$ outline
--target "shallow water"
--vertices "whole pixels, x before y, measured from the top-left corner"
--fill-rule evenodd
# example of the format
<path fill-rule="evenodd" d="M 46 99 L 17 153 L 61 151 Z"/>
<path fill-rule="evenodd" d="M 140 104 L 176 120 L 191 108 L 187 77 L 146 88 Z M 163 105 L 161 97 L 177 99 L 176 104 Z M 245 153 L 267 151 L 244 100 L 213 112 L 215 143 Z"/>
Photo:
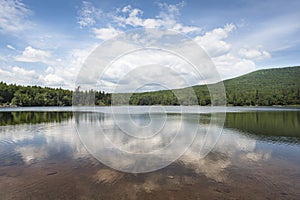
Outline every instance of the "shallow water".
<path fill-rule="evenodd" d="M 100 107 L 81 110 L 74 112 L 73 108 L 46 107 L 42 108 L 6 108 L 0 110 L 0 193 L 1 199 L 300 199 L 300 110 L 295 108 L 243 107 L 226 108 L 226 118 L 222 120 L 224 108 L 212 109 L 208 107 L 198 109 L 194 107 L 153 107 L 150 115 L 146 113 L 150 107 L 131 107 L 131 115 L 126 115 L 127 108 L 117 106 L 113 116 L 109 107 Z M 148 153 L 172 143 L 176 144 L 172 154 L 168 153 L 156 160 L 155 156 L 145 163 L 137 165 L 132 158 L 127 160 L 124 166 L 124 158 L 118 156 L 115 148 L 108 148 L 99 130 L 123 151 L 134 153 Z M 146 173 L 128 173 L 116 170 L 110 167 L 126 170 L 142 170 L 160 166 L 164 161 L 168 161 L 160 169 Z M 131 136 L 146 138 L 148 142 L 142 143 L 131 143 L 127 136 L 119 136 L 123 132 L 128 132 Z M 148 140 L 155 131 L 163 133 L 159 140 Z M 170 139 L 175 138 L 174 132 L 179 142 Z M 188 145 L 189 149 L 184 149 L 182 145 Z M 194 132 L 195 126 L 199 128 Z M 138 158 L 144 161 L 144 157 Z"/>

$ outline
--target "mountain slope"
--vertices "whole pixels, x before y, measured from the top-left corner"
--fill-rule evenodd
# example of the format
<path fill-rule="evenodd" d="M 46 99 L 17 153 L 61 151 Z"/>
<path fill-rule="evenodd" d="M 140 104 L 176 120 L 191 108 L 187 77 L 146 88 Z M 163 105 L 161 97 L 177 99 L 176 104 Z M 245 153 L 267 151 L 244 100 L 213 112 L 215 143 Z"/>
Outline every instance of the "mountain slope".
<path fill-rule="evenodd" d="M 300 74 L 300 67 L 288 67 L 284 68 L 266 69 L 256 71 L 233 79 L 225 80 L 224 83 L 226 89 L 227 99 L 228 103 L 233 104 L 240 104 L 237 99 L 237 96 L 243 97 L 241 103 L 249 105 L 284 105 L 299 104 Z M 234 102 L 234 95 L 236 95 L 236 102 Z"/>
<path fill-rule="evenodd" d="M 300 105 L 300 96 L 299 92 L 300 88 L 300 66 L 296 67 L 290 67 L 258 70 L 245 75 L 223 81 L 225 87 L 227 99 L 227 104 L 239 106 L 244 105 Z M 171 104 L 176 105 L 178 104 L 189 105 L 191 101 L 187 100 L 179 102 L 177 101 L 171 91 L 158 91 L 156 92 L 150 92 L 134 94 L 131 101 L 132 105 L 145 105 L 160 104 L 167 105 Z M 211 102 L 207 86 L 203 85 L 198 86 L 192 86 L 197 96 L 200 105 L 209 105 Z M 187 88 L 174 90 L 183 92 L 188 89 Z"/>
<path fill-rule="evenodd" d="M 263 69 L 241 76 L 223 81 L 225 86 L 229 90 L 235 89 L 238 90 L 253 90 L 253 88 L 265 90 L 276 89 L 285 89 L 292 88 L 300 86 L 300 67 L 288 67 L 284 68 Z"/>

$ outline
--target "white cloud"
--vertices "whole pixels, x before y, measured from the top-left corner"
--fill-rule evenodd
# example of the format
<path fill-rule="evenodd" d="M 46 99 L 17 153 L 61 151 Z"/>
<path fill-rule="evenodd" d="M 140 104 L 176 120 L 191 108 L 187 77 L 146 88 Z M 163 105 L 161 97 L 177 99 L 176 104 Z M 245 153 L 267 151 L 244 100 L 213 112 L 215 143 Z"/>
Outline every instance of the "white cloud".
<path fill-rule="evenodd" d="M 162 26 L 165 28 L 174 29 L 172 30 L 178 31 L 182 33 L 189 34 L 187 33 L 200 32 L 201 30 L 201 28 L 196 26 L 187 26 L 182 24 L 178 22 L 178 19 L 181 13 L 180 14 L 180 9 L 184 7 L 186 3 L 182 2 L 181 3 L 175 4 L 160 3 L 158 4 L 160 8 L 160 12 L 158 16 L 159 20 L 160 18 L 162 22 Z"/>
<path fill-rule="evenodd" d="M 15 46 L 14 48 L 13 46 L 8 44 L 6 47 L 10 49 L 15 50 Z"/>
<path fill-rule="evenodd" d="M 28 70 L 24 68 L 18 66 L 15 66 L 11 67 L 7 67 L 7 69 L 0 69 L 0 79 L 8 83 L 13 83 L 23 85 L 34 85 L 53 86 L 57 87 L 62 86 L 66 86 L 66 85 L 67 79 L 66 81 L 62 74 L 57 73 L 57 70 L 53 69 L 52 67 L 48 67 L 46 71 L 47 74 L 40 74 L 38 73 L 34 70 Z"/>
<path fill-rule="evenodd" d="M 267 51 L 245 48 L 240 49 L 237 54 L 235 51 L 236 47 L 234 43 L 227 42 L 226 40 L 231 32 L 237 28 L 234 24 L 228 24 L 221 28 L 216 28 L 212 30 L 207 32 L 202 36 L 196 36 L 194 40 L 205 50 L 212 59 L 220 75 L 223 79 L 230 78 L 247 73 L 255 70 L 256 68 L 255 60 L 270 58 L 272 56 Z"/>
<path fill-rule="evenodd" d="M 39 80 L 43 82 L 45 85 L 49 86 L 53 86 L 64 85 L 64 79 L 61 77 L 55 74 L 47 74 L 46 76 L 42 76 L 42 75 L 39 76 Z"/>
<path fill-rule="evenodd" d="M 14 74 L 26 77 L 32 77 L 37 74 L 36 73 L 34 70 L 26 70 L 22 68 L 16 66 L 12 68 L 12 71 Z"/>
<path fill-rule="evenodd" d="M 180 20 L 180 12 L 184 4 L 183 2 L 178 4 L 156 3 L 159 7 L 157 16 L 148 17 L 144 17 L 144 11 L 130 5 L 120 8 L 117 12 L 103 13 L 100 9 L 95 7 L 92 3 L 84 1 L 82 7 L 78 12 L 77 21 L 81 28 L 88 27 L 95 37 L 102 40 L 106 40 L 115 36 L 130 28 L 144 27 L 147 28 L 165 28 L 188 34 L 199 34 L 193 39 L 205 49 L 212 58 L 220 73 L 223 78 L 235 76 L 251 71 L 255 69 L 255 61 L 258 60 L 270 58 L 271 54 L 267 50 L 263 50 L 259 47 L 255 48 L 249 48 L 243 44 L 237 45 L 236 41 L 228 39 L 233 30 L 237 28 L 234 24 L 228 24 L 223 27 L 216 28 L 200 35 L 200 27 L 183 24 Z M 14 56 L 16 61 L 29 62 L 41 62 L 50 65 L 37 79 L 42 84 L 63 84 L 67 87 L 73 86 L 76 76 L 86 57 L 89 55 L 90 51 L 85 50 L 75 49 L 65 55 L 63 60 L 53 56 L 54 52 L 42 50 L 44 47 L 30 43 L 33 46 L 27 46 L 21 55 Z M 11 28 L 13 27 L 23 30 L 21 26 L 29 23 L 25 20 L 32 13 L 24 4 L 17 0 L 0 1 L 1 10 L 0 17 L 0 27 L 0 34 L 6 26 L 6 31 L 16 32 Z M 2 70 L 0 74 L 7 74 L 11 73 L 10 76 L 14 76 L 14 73 L 28 73 L 27 77 L 33 72 L 19 70 L 15 71 L 11 68 L 9 71 Z M 8 43 L 6 47 L 13 50 L 16 48 Z M 105 20 L 108 16 L 110 19 L 110 24 L 106 24 Z M 50 36 L 47 36 L 47 41 L 52 40 Z M 45 44 L 45 38 L 40 42 Z M 10 13 L 7 16 L 2 13 Z M 99 26 L 99 24 L 105 24 L 105 26 Z M 166 60 L 166 58 L 158 58 L 162 60 Z M 15 16 L 17 20 L 13 20 Z M 50 78 L 53 78 L 52 83 Z"/>
<path fill-rule="evenodd" d="M 1 80 L 4 80 L 5 82 L 5 76 L 7 78 L 12 76 L 12 73 L 6 70 L 4 70 L 0 68 L 0 74 Z"/>
<path fill-rule="evenodd" d="M 228 53 L 221 56 L 217 57 L 216 57 L 212 59 L 214 63 L 222 78 L 229 78 L 237 76 L 243 74 L 248 73 L 255 70 L 257 68 L 256 67 L 255 63 L 251 60 L 237 57 L 232 54 Z"/>
<path fill-rule="evenodd" d="M 50 52 L 36 49 L 32 48 L 34 47 L 29 46 L 27 47 L 26 47 L 22 54 L 23 55 L 17 56 L 15 58 L 16 61 L 27 62 L 42 62 L 46 63 L 48 58 L 52 55 L 51 54 Z"/>
<path fill-rule="evenodd" d="M 134 27 L 138 26 L 142 26 L 143 24 L 143 19 L 139 17 L 143 14 L 143 11 L 137 8 L 133 8 L 129 5 L 122 8 L 121 12 L 126 14 L 128 15 L 127 17 L 115 16 L 115 20 L 118 21 L 120 26 L 124 26 L 122 24 L 130 25 Z"/>
<path fill-rule="evenodd" d="M 70 50 L 63 60 L 58 61 L 54 63 L 47 67 L 46 71 L 46 74 L 41 74 L 39 77 L 39 81 L 46 85 L 57 87 L 62 87 L 67 88 L 73 90 L 74 88 L 74 83 L 79 72 L 84 62 L 96 46 L 95 43 L 87 48 L 83 49 L 74 49 Z"/>
<path fill-rule="evenodd" d="M 48 66 L 45 72 L 48 74 L 53 73 L 54 69 L 53 67 L 49 66 Z"/>
<path fill-rule="evenodd" d="M 0 0 L 0 33 L 10 33 L 15 34 L 26 29 L 32 25 L 27 19 L 32 13 L 21 1 L 17 0 Z"/>
<path fill-rule="evenodd" d="M 79 24 L 81 28 L 87 27 L 91 26 L 95 24 L 97 19 L 101 16 L 102 12 L 101 10 L 93 6 L 92 3 L 85 1 L 83 1 L 83 5 L 81 9 L 79 10 L 77 19 L 78 19 L 77 23 Z"/>
<path fill-rule="evenodd" d="M 121 33 L 123 32 L 116 29 L 111 26 L 110 26 L 106 28 L 93 28 L 92 30 L 94 33 L 96 37 L 97 38 L 102 40 L 106 40 L 116 36 Z"/>
<path fill-rule="evenodd" d="M 152 88 L 152 90 L 165 89 L 171 89 L 185 87 L 196 84 L 195 80 L 197 76 L 195 71 L 192 66 L 188 65 L 185 61 L 171 54 L 164 52 L 159 52 L 150 50 L 140 51 L 134 52 L 129 55 L 125 55 L 121 58 L 115 61 L 103 75 L 103 80 L 107 82 L 102 83 L 107 91 L 112 91 L 117 85 L 123 93 L 124 91 L 131 92 L 145 84 L 152 85 L 151 87 L 140 88 L 142 89 L 139 91 L 145 91 L 145 89 Z"/>
<path fill-rule="evenodd" d="M 38 75 L 35 70 L 28 70 L 18 66 L 12 66 L 14 67 L 9 66 L 11 67 L 6 67 L 6 69 L 0 68 L 0 79 L 5 82 L 8 83 L 14 83 L 24 85 L 28 85 L 41 84 L 38 80 Z"/>
<path fill-rule="evenodd" d="M 204 48 L 214 62 L 222 78 L 227 78 L 243 74 L 255 70 L 256 66 L 254 61 L 271 57 L 270 53 L 264 50 L 257 50 L 257 52 L 252 49 L 242 49 L 236 53 L 236 43 L 228 42 L 227 39 L 232 32 L 237 28 L 234 24 L 229 23 L 222 27 L 216 28 L 201 35 L 194 37 L 194 41 Z M 170 29 L 187 34 L 200 32 L 201 28 L 196 26 L 189 26 L 185 24 L 181 24 L 179 21 L 181 8 L 186 4 L 184 2 L 177 4 L 158 3 L 159 11 L 158 15 L 152 18 L 147 18 L 143 17 L 144 11 L 130 5 L 120 8 L 118 8 L 116 13 L 109 15 L 114 20 L 107 27 L 101 28 L 91 28 L 97 39 L 105 40 L 113 37 L 122 32 L 118 29 L 127 29 L 130 27 L 136 28 L 140 27 L 149 28 L 165 28 Z M 106 82 L 110 84 L 108 79 Z"/>
<path fill-rule="evenodd" d="M 89 2 L 83 2 L 83 7 L 79 10 L 77 19 L 79 24 L 81 28 L 86 27 L 90 27 L 96 38 L 103 40 L 105 40 L 115 36 L 120 33 L 121 33 L 121 29 L 128 28 L 128 26 L 135 28 L 141 27 L 148 28 L 161 28 L 172 29 L 179 32 L 186 33 L 193 33 L 200 32 L 201 28 L 194 26 L 186 26 L 178 22 L 178 17 L 180 14 L 180 8 L 184 6 L 184 3 L 174 4 L 176 5 L 161 3 L 158 4 L 160 11 L 158 15 L 154 18 L 143 18 L 143 9 L 135 8 L 130 5 L 125 6 L 122 8 L 118 8 L 115 13 L 104 13 L 99 9 L 95 7 Z M 105 26 L 98 27 L 95 25 L 105 23 L 105 19 L 109 19 L 110 23 Z"/>
<path fill-rule="evenodd" d="M 117 25 L 124 28 L 127 26 L 137 27 L 152 28 L 163 28 L 172 29 L 184 33 L 200 32 L 201 28 L 194 26 L 186 26 L 178 22 L 178 17 L 180 14 L 180 8 L 184 6 L 183 2 L 175 5 L 163 3 L 158 3 L 160 10 L 159 15 L 154 18 L 143 18 L 143 10 L 136 8 L 134 8 L 130 5 L 124 7 L 118 11 L 114 17 L 113 15 L 113 19 L 117 24 Z M 121 16 L 120 13 L 118 13 L 121 12 Z"/>
<path fill-rule="evenodd" d="M 143 22 L 143 26 L 146 28 L 151 28 L 160 27 L 162 25 L 162 21 L 158 19 L 147 18 L 149 19 L 145 19 Z"/>
<path fill-rule="evenodd" d="M 48 65 L 43 71 L 43 69 L 35 70 L 32 69 L 28 70 L 21 65 L 26 65 L 26 63 L 20 63 L 19 62 L 20 66 L 11 65 L 3 63 L 0 66 L 0 80 L 9 83 L 14 83 L 22 85 L 36 85 L 57 87 L 61 87 L 69 89 L 74 89 L 74 83 L 82 65 L 87 57 L 92 51 L 96 46 L 96 44 L 90 44 L 86 48 L 78 49 L 71 49 L 64 55 L 64 59 L 55 58 L 55 56 L 51 55 L 50 52 L 41 50 L 34 49 L 33 47 L 27 47 L 21 55 L 14 57 L 16 61 L 17 60 L 29 62 L 42 62 Z M 44 64 L 38 66 L 42 68 Z"/>
<path fill-rule="evenodd" d="M 268 52 L 264 50 L 252 49 L 247 48 L 243 48 L 239 50 L 239 55 L 245 58 L 249 59 L 260 60 L 264 59 L 271 58 L 271 54 Z"/>
<path fill-rule="evenodd" d="M 144 21 L 141 17 L 141 16 L 143 13 L 143 11 L 139 9 L 135 8 L 133 8 L 129 5 L 127 6 L 126 6 L 121 9 L 122 15 L 123 16 L 117 15 L 112 17 L 115 19 L 113 20 L 117 22 L 119 26 L 124 27 L 127 25 L 133 26 L 134 27 L 143 26 L 143 21 Z M 124 15 L 125 13 L 125 17 Z"/>
<path fill-rule="evenodd" d="M 223 40 L 228 37 L 229 33 L 233 31 L 236 27 L 232 24 L 228 24 L 221 28 L 217 28 L 205 33 L 203 36 L 198 36 L 194 39 L 200 46 L 204 48 L 208 54 L 212 57 L 215 57 L 226 54 L 230 51 L 231 45 L 225 41 Z"/>
<path fill-rule="evenodd" d="M 201 29 L 199 27 L 191 26 L 185 26 L 181 24 L 177 23 L 173 26 L 173 29 L 179 32 L 187 34 L 190 33 L 195 32 L 199 32 Z"/>
<path fill-rule="evenodd" d="M 176 4 L 159 3 L 158 4 L 158 5 L 160 9 L 159 18 L 161 18 L 167 20 L 172 20 L 177 18 L 180 14 L 180 9 L 185 6 L 185 3 L 183 2 Z"/>

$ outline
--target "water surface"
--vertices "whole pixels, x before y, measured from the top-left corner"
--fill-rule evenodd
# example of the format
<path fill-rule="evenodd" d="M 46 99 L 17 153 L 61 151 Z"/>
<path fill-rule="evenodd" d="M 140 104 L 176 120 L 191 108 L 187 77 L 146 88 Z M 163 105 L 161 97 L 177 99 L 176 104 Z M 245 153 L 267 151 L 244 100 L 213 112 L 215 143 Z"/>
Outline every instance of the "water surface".
<path fill-rule="evenodd" d="M 90 154 L 91 149 L 86 149 L 82 142 L 92 142 L 96 145 L 101 143 L 99 136 L 94 134 L 95 124 L 101 127 L 118 144 L 129 144 L 124 137 L 115 137 L 122 131 L 116 126 L 109 107 L 90 108 L 89 112 L 79 111 L 74 113 L 72 107 L 42 108 L 6 108 L 0 110 L 0 193 L 1 199 L 300 199 L 300 110 L 292 108 L 246 107 L 227 108 L 227 112 L 222 133 L 211 133 L 209 137 L 217 142 L 205 157 L 198 152 L 204 138 L 203 133 L 212 121 L 210 112 L 219 112 L 208 107 L 199 110 L 192 107 L 187 107 L 182 110 L 177 107 L 164 107 L 164 113 L 159 113 L 159 107 L 153 110 L 153 115 L 146 114 L 147 107 L 132 107 L 132 113 L 130 117 L 137 126 L 145 128 L 139 132 L 128 126 L 128 130 L 132 131 L 135 136 L 147 137 L 159 125 L 164 117 L 168 119 L 165 131 L 165 135 L 177 130 L 178 123 L 184 126 L 182 130 L 187 136 L 182 138 L 178 145 L 183 144 L 190 133 L 190 128 L 196 125 L 200 125 L 197 138 L 187 151 L 171 164 L 159 170 L 148 173 L 136 174 L 121 172 L 106 166 Z M 105 154 L 110 162 L 118 163 L 122 162 L 109 149 Z M 123 113 L 124 107 L 118 107 L 120 113 L 116 115 L 124 125 L 128 119 Z M 169 136 L 158 141 L 155 147 L 159 148 L 169 142 Z M 137 146 L 126 145 L 125 150 L 132 151 L 136 150 Z M 80 134 L 85 134 L 90 137 L 82 138 Z M 151 123 L 153 130 L 146 127 Z M 77 132 L 81 128 L 87 132 Z M 132 163 L 128 163 L 128 168 L 132 167 Z"/>

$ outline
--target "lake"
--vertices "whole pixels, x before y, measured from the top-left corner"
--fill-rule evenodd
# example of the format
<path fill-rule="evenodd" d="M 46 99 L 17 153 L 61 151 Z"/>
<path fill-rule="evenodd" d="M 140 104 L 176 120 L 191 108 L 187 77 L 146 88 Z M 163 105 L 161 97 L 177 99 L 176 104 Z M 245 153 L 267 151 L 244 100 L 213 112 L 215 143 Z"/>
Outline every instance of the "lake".
<path fill-rule="evenodd" d="M 67 107 L 46 107 L 0 108 L 0 199 L 300 199 L 300 108 L 264 107 L 230 107 L 226 108 L 194 107 L 177 107 L 145 106 L 143 107 L 105 107 L 77 108 Z"/>

